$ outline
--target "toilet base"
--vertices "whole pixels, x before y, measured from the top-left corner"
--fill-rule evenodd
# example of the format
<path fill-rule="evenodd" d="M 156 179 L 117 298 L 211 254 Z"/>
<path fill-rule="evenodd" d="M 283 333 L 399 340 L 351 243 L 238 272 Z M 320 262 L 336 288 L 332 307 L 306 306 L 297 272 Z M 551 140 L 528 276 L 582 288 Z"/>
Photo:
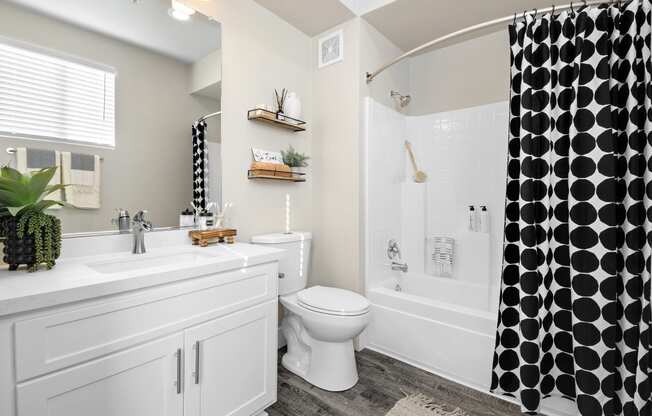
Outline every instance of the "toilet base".
<path fill-rule="evenodd" d="M 301 377 L 311 384 L 324 390 L 337 392 L 347 390 L 356 385 L 358 381 L 358 376 L 352 339 L 342 342 L 327 342 L 317 340 L 310 336 L 303 326 L 299 317 L 293 314 L 289 314 L 283 320 L 281 327 L 287 342 L 287 353 L 283 355 L 281 362 L 284 368 Z"/>

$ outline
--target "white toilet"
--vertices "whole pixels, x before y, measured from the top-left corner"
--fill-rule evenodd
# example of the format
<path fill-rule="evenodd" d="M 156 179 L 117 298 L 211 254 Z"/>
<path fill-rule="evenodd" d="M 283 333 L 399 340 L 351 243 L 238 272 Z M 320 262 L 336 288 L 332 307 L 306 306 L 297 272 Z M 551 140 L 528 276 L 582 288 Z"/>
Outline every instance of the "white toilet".
<path fill-rule="evenodd" d="M 306 289 L 310 257 L 311 233 L 294 232 L 290 234 L 271 234 L 252 237 L 252 243 L 270 245 L 287 251 L 286 256 L 279 264 L 279 289 L 280 301 L 284 308 L 284 317 L 281 324 L 282 333 L 286 340 L 288 349 L 282 360 L 282 365 L 290 371 L 300 376 L 310 383 L 322 389 L 332 391 L 342 391 L 353 387 L 358 380 L 353 344 L 353 338 L 361 333 L 369 321 L 369 301 L 364 297 L 351 291 L 329 287 L 317 286 Z"/>

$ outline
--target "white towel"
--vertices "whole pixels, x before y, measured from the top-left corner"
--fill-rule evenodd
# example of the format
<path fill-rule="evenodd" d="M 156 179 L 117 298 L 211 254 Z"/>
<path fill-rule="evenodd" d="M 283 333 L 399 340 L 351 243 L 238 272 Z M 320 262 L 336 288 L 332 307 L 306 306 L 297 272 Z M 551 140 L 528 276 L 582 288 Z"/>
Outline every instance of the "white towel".
<path fill-rule="evenodd" d="M 100 158 L 98 155 L 89 155 L 73 154 L 69 152 L 61 152 L 62 182 L 66 185 L 65 192 L 66 202 L 78 208 L 87 209 L 98 209 L 101 207 L 100 198 L 101 179 Z"/>
<path fill-rule="evenodd" d="M 24 174 L 35 172 L 44 168 L 55 166 L 58 168 L 55 174 L 48 185 L 57 185 L 61 183 L 60 153 L 55 150 L 28 149 L 23 147 L 16 148 L 16 170 Z M 63 201 L 63 194 L 60 189 L 46 196 L 45 199 Z M 54 205 L 47 209 L 61 209 L 61 205 Z"/>

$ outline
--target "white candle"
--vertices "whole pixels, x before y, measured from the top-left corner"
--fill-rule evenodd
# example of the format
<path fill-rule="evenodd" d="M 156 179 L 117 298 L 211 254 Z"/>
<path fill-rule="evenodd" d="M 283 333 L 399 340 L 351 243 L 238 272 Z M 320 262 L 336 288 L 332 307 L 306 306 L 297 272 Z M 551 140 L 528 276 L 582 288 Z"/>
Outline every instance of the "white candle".
<path fill-rule="evenodd" d="M 286 194 L 286 216 L 285 223 L 286 221 L 285 233 L 287 234 L 291 233 L 290 220 L 290 216 L 291 202 L 290 193 Z"/>

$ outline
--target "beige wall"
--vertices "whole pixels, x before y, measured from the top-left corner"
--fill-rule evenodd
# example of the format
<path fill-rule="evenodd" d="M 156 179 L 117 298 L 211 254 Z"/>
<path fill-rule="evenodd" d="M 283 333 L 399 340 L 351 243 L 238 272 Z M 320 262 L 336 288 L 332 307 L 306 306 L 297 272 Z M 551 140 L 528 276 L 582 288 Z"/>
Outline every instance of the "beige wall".
<path fill-rule="evenodd" d="M 503 65 L 495 57 L 506 50 L 496 35 L 454 46 L 424 58 L 453 60 L 433 69 L 431 60 L 430 78 L 438 76 L 442 84 L 452 79 L 444 94 L 436 84 L 429 90 L 415 90 L 419 84 L 410 81 L 412 62 L 406 61 L 389 69 L 370 84 L 366 84 L 363 73 L 374 69 L 403 52 L 362 19 L 356 18 L 326 32 L 343 28 L 345 57 L 342 62 L 320 69 L 316 65 L 318 35 L 311 39 L 249 0 L 234 2 L 215 0 L 208 4 L 199 0 L 189 0 L 194 6 L 217 18 L 223 24 L 223 134 L 225 166 L 225 199 L 235 202 L 233 221 L 245 238 L 257 233 L 277 231 L 283 227 L 285 193 L 290 193 L 293 203 L 293 228 L 311 230 L 314 234 L 313 266 L 309 284 L 329 285 L 363 291 L 363 228 L 364 202 L 362 198 L 364 168 L 361 164 L 362 97 L 370 96 L 386 105 L 395 105 L 389 97 L 390 89 L 419 96 L 424 102 L 416 104 L 430 112 L 453 106 L 471 106 L 500 100 L 508 88 L 495 79 L 508 81 Z M 283 147 L 290 143 L 313 156 L 309 182 L 295 185 L 246 181 L 244 171 L 250 160 L 249 147 L 256 146 L 271 149 Z M 308 123 L 308 132 L 294 136 L 251 123 L 245 119 L 246 110 L 261 101 L 269 102 L 272 89 L 286 86 L 300 94 Z M 488 73 L 477 82 L 466 79 L 475 75 L 478 67 L 469 65 L 468 53 L 473 53 Z M 480 85 L 488 80 L 500 84 L 488 90 Z M 425 83 L 428 69 L 414 75 Z M 465 97 L 456 97 L 465 88 Z"/>
<path fill-rule="evenodd" d="M 420 115 L 471 107 L 507 100 L 509 89 L 509 71 L 510 63 L 508 35 L 506 29 L 501 31 L 459 43 L 411 58 L 409 63 L 410 73 L 410 90 L 412 101 L 409 107 L 409 115 Z"/>
<path fill-rule="evenodd" d="M 104 159 L 102 166 L 102 208 L 98 210 L 81 210 L 65 209 L 60 212 L 64 232 L 73 232 L 111 229 L 110 219 L 118 207 L 128 208 L 133 213 L 138 209 L 148 209 L 152 220 L 156 226 L 168 226 L 178 224 L 178 214 L 183 207 L 188 206 L 192 196 L 192 161 L 190 127 L 193 121 L 201 115 L 219 110 L 219 101 L 189 96 L 190 66 L 170 58 L 91 32 L 31 13 L 5 2 L 0 2 L 0 35 L 10 37 L 112 66 L 117 69 L 116 94 L 116 149 L 110 150 L 80 146 L 62 145 L 39 141 L 29 141 L 0 138 L 0 162 L 7 162 L 4 146 L 23 146 L 100 154 Z"/>
<path fill-rule="evenodd" d="M 361 291 L 360 268 L 361 260 L 358 235 L 359 221 L 359 149 L 357 140 L 359 127 L 359 87 L 357 75 L 360 71 L 359 53 L 360 31 L 359 19 L 353 19 L 313 38 L 313 62 L 314 114 L 313 143 L 314 189 L 314 220 L 313 265 L 310 283 Z M 344 39 L 344 61 L 317 69 L 318 41 L 323 35 L 342 28 Z"/>
<path fill-rule="evenodd" d="M 216 50 L 197 61 L 192 64 L 190 86 L 191 93 L 202 93 L 202 90 L 208 89 L 212 91 L 215 87 L 221 83 L 221 50 Z"/>
<path fill-rule="evenodd" d="M 362 117 L 362 98 L 368 95 L 387 105 L 394 105 L 388 94 L 391 88 L 406 92 L 409 86 L 407 65 L 403 64 L 391 69 L 373 84 L 366 84 L 364 72 L 403 52 L 362 19 L 356 18 L 315 37 L 313 41 L 314 55 L 317 55 L 318 39 L 325 34 L 341 28 L 344 34 L 344 61 L 320 69 L 315 66 L 313 84 L 315 101 L 313 142 L 315 175 L 314 210 L 314 229 L 315 235 L 313 265 L 311 284 L 329 285 L 363 292 L 364 270 L 364 242 L 363 235 L 364 201 L 361 197 L 364 190 L 364 167 L 361 163 L 364 150 L 361 139 Z"/>
<path fill-rule="evenodd" d="M 363 73 L 371 72 L 405 52 L 395 45 L 371 25 L 362 19 L 360 32 L 361 40 L 361 72 L 355 75 L 362 77 L 360 82 L 362 97 L 368 96 L 386 106 L 405 112 L 409 107 L 401 110 L 390 96 L 390 91 L 395 90 L 403 94 L 410 94 L 409 61 L 404 61 L 391 67 L 374 79 L 372 83 L 367 83 Z"/>
<path fill-rule="evenodd" d="M 297 150 L 311 154 L 312 130 L 312 65 L 313 57 L 310 38 L 256 3 L 251 0 L 191 0 L 185 1 L 205 14 L 215 18 L 221 23 L 223 32 L 222 43 L 222 110 L 223 200 L 235 203 L 228 222 L 238 229 L 240 241 L 247 241 L 253 234 L 283 231 L 285 226 L 286 193 L 291 199 L 291 219 L 293 230 L 312 230 L 312 196 L 313 180 L 310 172 L 306 183 L 259 182 L 247 179 L 247 170 L 251 161 L 251 147 L 273 150 L 283 149 L 292 144 Z M 247 111 L 260 103 L 272 104 L 274 88 L 280 89 L 284 87 L 296 92 L 302 101 L 304 112 L 303 118 L 308 122 L 308 131 L 300 133 L 295 133 L 246 120 Z"/>

